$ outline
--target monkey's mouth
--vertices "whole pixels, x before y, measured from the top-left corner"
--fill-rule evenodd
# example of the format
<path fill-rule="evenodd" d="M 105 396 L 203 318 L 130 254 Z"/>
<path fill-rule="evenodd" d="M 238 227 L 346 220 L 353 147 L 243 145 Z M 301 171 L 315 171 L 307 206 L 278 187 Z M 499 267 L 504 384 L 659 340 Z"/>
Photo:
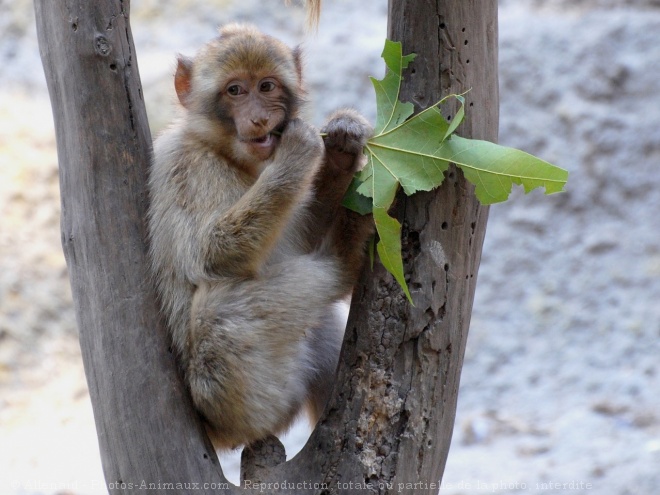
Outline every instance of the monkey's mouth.
<path fill-rule="evenodd" d="M 251 154 L 261 160 L 267 160 L 271 156 L 279 142 L 278 136 L 274 132 L 276 131 L 272 131 L 264 135 L 256 138 L 243 139 L 243 142 L 247 144 Z"/>
<path fill-rule="evenodd" d="M 269 147 L 273 145 L 276 139 L 272 133 L 269 133 L 264 136 L 247 140 L 248 143 L 259 147 Z"/>

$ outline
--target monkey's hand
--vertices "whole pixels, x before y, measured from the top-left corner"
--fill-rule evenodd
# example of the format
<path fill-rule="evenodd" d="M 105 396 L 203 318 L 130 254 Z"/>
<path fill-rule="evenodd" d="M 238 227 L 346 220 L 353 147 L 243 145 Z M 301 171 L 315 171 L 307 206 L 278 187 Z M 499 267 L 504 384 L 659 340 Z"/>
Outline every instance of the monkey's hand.
<path fill-rule="evenodd" d="M 311 169 L 315 171 L 318 167 L 324 151 L 323 142 L 319 135 L 318 130 L 300 119 L 293 119 L 287 125 L 281 136 L 281 141 L 277 152 L 281 161 L 283 166 L 290 168 L 290 167 L 301 168 L 309 171 Z"/>
<path fill-rule="evenodd" d="M 359 161 L 355 158 L 360 156 L 363 148 L 374 131 L 368 121 L 356 111 L 351 109 L 341 109 L 330 116 L 329 120 L 321 131 L 326 134 L 324 140 L 329 162 L 340 170 L 346 172 L 355 172 Z"/>

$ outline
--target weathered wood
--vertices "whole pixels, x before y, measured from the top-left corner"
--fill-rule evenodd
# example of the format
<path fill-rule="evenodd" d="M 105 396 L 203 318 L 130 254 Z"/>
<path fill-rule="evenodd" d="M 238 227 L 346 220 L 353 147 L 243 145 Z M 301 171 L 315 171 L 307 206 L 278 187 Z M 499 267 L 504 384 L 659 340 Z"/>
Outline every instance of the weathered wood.
<path fill-rule="evenodd" d="M 398 215 L 403 224 L 403 252 L 406 276 L 416 306 L 410 306 L 392 277 L 378 263 L 373 273 L 367 269 L 355 294 L 339 367 L 336 393 L 328 412 L 299 456 L 286 466 L 289 478 L 315 475 L 324 480 L 332 493 L 386 493 L 437 493 L 447 458 L 455 418 L 457 395 L 488 211 L 478 203 L 470 186 L 455 168 L 451 168 L 442 187 L 435 192 L 398 197 Z M 408 70 L 401 98 L 413 102 L 418 110 L 435 103 L 444 95 L 467 91 L 466 123 L 458 129 L 463 137 L 498 140 L 497 0 L 447 0 L 433 3 L 416 0 L 390 0 L 390 39 L 402 41 L 404 53 L 419 54 Z M 448 107 L 446 115 L 449 119 L 456 109 Z"/>
<path fill-rule="evenodd" d="M 476 279 L 486 227 L 488 208 L 480 205 L 473 194 L 473 188 L 454 167 L 437 194 L 420 195 L 404 203 L 404 223 L 408 240 L 406 252 L 412 264 L 410 283 L 415 294 L 416 308 L 408 308 L 405 341 L 410 339 L 395 358 L 398 362 L 395 372 L 403 382 L 408 378 L 406 370 L 419 369 L 405 389 L 406 410 L 410 415 L 409 425 L 400 433 L 403 438 L 394 470 L 396 483 L 409 483 L 441 480 L 449 451 L 455 418 L 458 390 L 476 285 Z M 422 14 L 418 1 L 394 1 L 390 2 L 390 36 L 403 42 L 404 53 L 418 52 L 421 64 L 412 63 L 410 80 L 402 91 L 402 97 L 410 100 L 419 108 L 425 108 L 447 94 L 466 94 L 466 117 L 458 132 L 464 137 L 497 141 L 499 116 L 497 8 L 497 0 L 449 0 L 438 2 L 437 15 Z M 445 114 L 449 118 L 455 114 L 458 105 L 450 105 Z"/>
<path fill-rule="evenodd" d="M 39 44 L 54 113 L 59 161 L 62 205 L 62 241 L 71 281 L 84 364 L 94 412 L 104 473 L 111 493 L 132 493 L 155 482 L 153 493 L 172 493 L 164 483 L 224 483 L 216 456 L 191 405 L 170 353 L 147 270 L 145 214 L 147 209 L 146 178 L 151 143 L 128 16 L 128 0 L 35 0 Z"/>

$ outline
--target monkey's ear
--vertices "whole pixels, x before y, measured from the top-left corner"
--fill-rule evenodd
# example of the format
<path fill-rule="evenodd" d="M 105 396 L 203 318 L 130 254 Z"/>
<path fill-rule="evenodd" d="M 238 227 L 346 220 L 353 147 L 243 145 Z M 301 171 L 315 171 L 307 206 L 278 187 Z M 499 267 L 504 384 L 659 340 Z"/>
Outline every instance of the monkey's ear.
<path fill-rule="evenodd" d="M 175 89 L 180 103 L 186 108 L 188 107 L 188 103 L 191 90 L 191 84 L 193 61 L 188 58 L 178 54 L 177 61 L 177 67 L 174 79 Z"/>
<path fill-rule="evenodd" d="M 302 89 L 302 63 L 303 65 L 302 58 L 302 50 L 300 46 L 296 46 L 292 51 L 298 82 L 298 86 Z"/>

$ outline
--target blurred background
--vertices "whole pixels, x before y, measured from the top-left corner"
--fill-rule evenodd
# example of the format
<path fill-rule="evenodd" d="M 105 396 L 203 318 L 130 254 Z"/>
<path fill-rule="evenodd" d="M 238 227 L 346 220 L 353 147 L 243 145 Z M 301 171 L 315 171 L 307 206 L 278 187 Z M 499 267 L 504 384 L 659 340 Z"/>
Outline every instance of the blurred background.
<path fill-rule="evenodd" d="M 571 171 L 566 193 L 547 197 L 537 190 L 526 197 L 517 189 L 509 202 L 491 208 L 462 380 L 453 442 L 443 483 L 442 494 L 591 492 L 601 495 L 652 495 L 660 492 L 660 0 L 500 0 L 500 32 L 501 144 L 522 148 Z M 80 495 L 105 493 L 93 418 L 81 362 L 67 273 L 60 245 L 58 172 L 52 117 L 37 46 L 31 0 L 0 0 L 0 495 Z M 307 116 L 318 124 L 331 109 L 350 104 L 374 120 L 375 105 L 367 75 L 382 75 L 381 51 L 386 33 L 386 0 L 326 0 L 318 33 L 305 34 L 303 10 L 283 7 L 279 0 L 185 0 L 175 1 L 133 0 L 131 17 L 141 76 L 153 134 L 163 128 L 176 112 L 172 80 L 176 52 L 192 55 L 225 21 L 248 20 L 290 44 L 302 43 L 306 53 L 306 70 L 311 102 Z M 289 455 L 300 448 L 307 432 L 303 422 L 286 439 Z M 236 456 L 222 458 L 231 478 L 236 479 Z"/>

